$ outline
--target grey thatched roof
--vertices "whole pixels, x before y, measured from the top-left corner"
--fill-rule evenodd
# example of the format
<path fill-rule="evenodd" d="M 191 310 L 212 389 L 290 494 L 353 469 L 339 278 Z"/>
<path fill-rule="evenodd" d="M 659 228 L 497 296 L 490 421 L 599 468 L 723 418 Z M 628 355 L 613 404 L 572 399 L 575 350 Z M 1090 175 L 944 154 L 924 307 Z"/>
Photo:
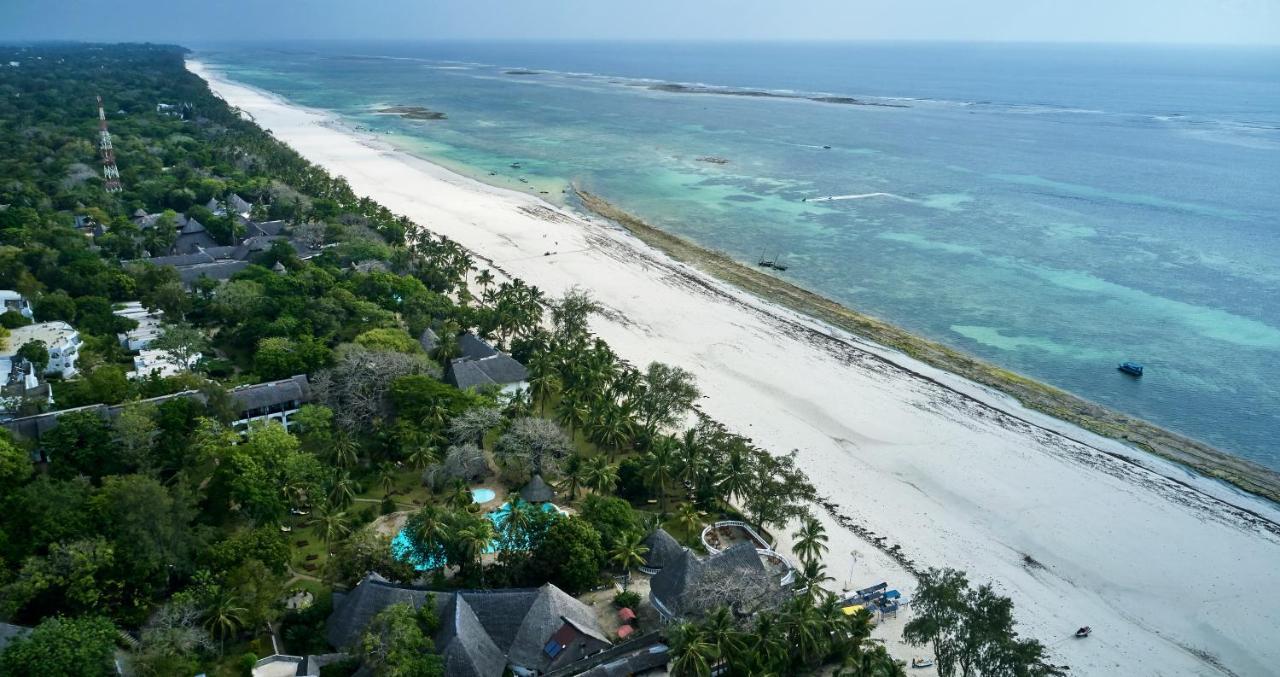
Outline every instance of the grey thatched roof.
<path fill-rule="evenodd" d="M 761 589 L 743 588 L 743 601 L 748 599 L 757 600 L 765 596 L 777 596 L 781 599 L 782 587 L 777 577 L 769 575 L 753 544 L 744 542 L 704 559 L 699 559 L 687 550 L 679 558 L 663 567 L 651 580 L 650 595 L 675 616 L 680 617 L 685 614 L 688 594 L 707 582 L 748 579 L 760 582 Z"/>
<path fill-rule="evenodd" d="M 439 344 L 439 336 L 430 328 L 426 328 L 420 336 L 419 341 L 424 350 L 428 353 L 432 352 Z"/>
<path fill-rule="evenodd" d="M 520 497 L 525 501 L 531 503 L 543 503 L 548 502 L 554 499 L 554 492 L 551 487 L 547 484 L 540 474 L 535 474 L 527 485 L 520 490 Z"/>
<path fill-rule="evenodd" d="M 527 369 L 519 362 L 510 356 L 495 349 L 472 333 L 464 333 L 458 339 L 458 345 L 462 356 L 451 361 L 446 369 L 445 381 L 461 389 L 465 389 L 488 385 L 506 385 L 520 383 L 528 379 Z"/>
<path fill-rule="evenodd" d="M 193 218 L 189 218 L 184 215 L 179 215 L 177 220 L 179 228 L 179 235 L 188 235 L 207 232 L 205 226 Z"/>
<path fill-rule="evenodd" d="M 430 594 L 435 596 L 442 627 L 434 639 L 437 651 L 444 657 L 446 674 L 482 677 L 500 677 L 509 664 L 544 673 L 610 645 L 590 608 L 549 583 L 537 589 L 443 592 L 431 593 L 424 590 L 393 585 L 375 574 L 369 574 L 356 588 L 345 594 L 334 594 L 334 610 L 328 621 L 326 639 L 335 646 L 348 646 L 359 641 L 367 625 L 383 609 L 395 603 L 410 603 L 419 609 Z M 553 636 L 568 641 L 554 658 L 545 649 Z"/>
<path fill-rule="evenodd" d="M 473 333 L 467 332 L 458 337 L 458 346 L 462 359 L 477 361 L 498 355 L 498 351 Z"/>
<path fill-rule="evenodd" d="M 354 646 L 359 642 L 367 625 L 381 611 L 392 604 L 408 603 L 419 609 L 431 595 L 427 590 L 397 586 L 375 573 L 371 573 L 352 590 L 342 595 L 335 594 L 333 602 L 334 609 L 327 622 L 326 639 L 333 647 L 340 648 Z"/>
<path fill-rule="evenodd" d="M 293 402 L 307 402 L 310 397 L 309 383 L 305 375 L 296 375 L 290 378 L 232 389 L 229 394 L 238 407 L 242 415 L 252 409 Z M 8 420 L 0 424 L 15 434 L 26 439 L 35 440 L 56 426 L 59 417 L 76 412 L 93 412 L 104 418 L 115 419 L 126 405 L 105 406 L 101 403 Z M 147 399 L 140 402 L 155 404 L 178 398 L 194 398 L 203 402 L 205 397 L 198 391 L 191 390 Z"/>
<path fill-rule="evenodd" d="M 207 277 L 211 279 L 220 281 L 228 279 L 248 266 L 248 262 L 240 260 L 225 260 L 216 262 L 178 268 L 179 277 L 184 284 L 189 285 L 203 277 Z"/>
<path fill-rule="evenodd" d="M 660 570 L 669 564 L 683 558 L 686 548 L 680 545 L 678 541 L 662 528 L 658 528 L 648 535 L 642 543 L 649 548 L 644 557 L 644 567 L 653 570 Z"/>
<path fill-rule="evenodd" d="M 204 249 L 211 248 L 219 246 L 216 240 L 201 227 L 200 231 L 190 232 L 185 232 L 176 239 L 170 251 L 175 255 L 190 254 L 196 253 Z"/>
<path fill-rule="evenodd" d="M 435 641 L 437 650 L 443 656 L 445 664 L 445 674 L 452 676 L 469 677 L 485 677 L 502 674 L 507 664 L 504 651 L 495 643 L 464 596 L 459 594 L 453 594 L 441 614 L 441 628 Z"/>
<path fill-rule="evenodd" d="M 277 236 L 281 234 L 285 227 L 285 222 L 280 220 L 262 222 L 250 221 L 246 224 L 246 231 L 248 236 Z"/>
<path fill-rule="evenodd" d="M 309 398 L 309 383 L 305 375 L 297 375 L 288 379 L 238 387 L 228 392 L 242 412 L 295 402 L 306 402 Z"/>

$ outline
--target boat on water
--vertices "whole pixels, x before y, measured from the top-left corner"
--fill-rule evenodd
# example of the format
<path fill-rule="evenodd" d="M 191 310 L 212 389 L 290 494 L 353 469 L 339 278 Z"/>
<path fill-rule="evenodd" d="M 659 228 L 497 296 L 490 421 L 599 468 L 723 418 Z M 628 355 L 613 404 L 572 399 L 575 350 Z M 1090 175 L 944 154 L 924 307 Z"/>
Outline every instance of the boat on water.
<path fill-rule="evenodd" d="M 1117 369 L 1122 372 L 1137 377 L 1141 377 L 1144 372 L 1144 366 L 1138 363 L 1130 361 L 1127 361 L 1120 364 Z"/>
<path fill-rule="evenodd" d="M 914 669 L 932 667 L 934 663 L 933 659 L 924 658 L 913 658 L 910 666 Z"/>

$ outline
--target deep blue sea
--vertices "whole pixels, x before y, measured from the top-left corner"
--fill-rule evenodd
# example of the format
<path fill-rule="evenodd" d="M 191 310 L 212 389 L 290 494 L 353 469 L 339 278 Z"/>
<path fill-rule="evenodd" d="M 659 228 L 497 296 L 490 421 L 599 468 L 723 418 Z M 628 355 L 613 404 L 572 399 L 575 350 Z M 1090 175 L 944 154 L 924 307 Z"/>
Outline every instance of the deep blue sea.
<path fill-rule="evenodd" d="M 345 43 L 214 46 L 198 49 L 196 56 L 238 80 L 312 107 L 328 109 L 409 151 L 490 182 L 556 198 L 573 181 L 654 224 L 749 262 L 781 255 L 790 266 L 784 277 L 856 308 L 1018 371 L 1280 470 L 1280 49 L 1263 48 L 893 43 L 502 43 Z M 388 105 L 424 106 L 448 115 L 444 121 L 412 121 L 377 112 Z M 1144 362 L 1148 373 L 1138 381 L 1115 371 L 1118 361 Z M 866 105 L 813 101 L 823 97 L 851 97 Z M 694 91 L 671 92 L 654 86 L 688 84 Z M 777 96 L 728 95 L 750 90 Z"/>

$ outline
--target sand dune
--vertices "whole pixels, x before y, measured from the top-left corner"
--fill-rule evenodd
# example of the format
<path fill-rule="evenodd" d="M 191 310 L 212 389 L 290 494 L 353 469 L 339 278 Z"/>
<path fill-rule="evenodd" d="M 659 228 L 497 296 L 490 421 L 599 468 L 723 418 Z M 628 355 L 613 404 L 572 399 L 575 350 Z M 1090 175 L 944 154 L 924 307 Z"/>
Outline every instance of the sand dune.
<path fill-rule="evenodd" d="M 1024 633 L 1040 638 L 1075 675 L 1275 675 L 1280 657 L 1280 511 L 1263 503 L 1112 442 L 1025 410 L 995 394 L 736 291 L 671 260 L 610 225 L 559 210 L 530 196 L 482 185 L 348 130 L 326 114 L 294 107 L 271 95 L 227 81 L 196 62 L 190 64 L 217 92 L 306 157 L 348 180 L 354 189 L 493 260 L 504 270 L 555 295 L 576 284 L 589 288 L 609 310 L 592 328 L 635 365 L 658 359 L 693 370 L 705 395 L 702 409 L 775 453 L 798 449 L 802 464 L 831 508 L 819 511 L 832 534 L 829 572 L 842 586 L 850 574 L 855 587 L 886 580 L 911 597 L 911 577 L 904 567 L 841 522 L 886 539 L 917 567 L 957 566 L 1014 598 Z M 1096 630 L 1089 640 L 1067 639 L 1076 627 L 1087 624 Z M 851 568 L 850 550 L 862 555 Z M 908 649 L 901 658 L 928 652 Z"/>

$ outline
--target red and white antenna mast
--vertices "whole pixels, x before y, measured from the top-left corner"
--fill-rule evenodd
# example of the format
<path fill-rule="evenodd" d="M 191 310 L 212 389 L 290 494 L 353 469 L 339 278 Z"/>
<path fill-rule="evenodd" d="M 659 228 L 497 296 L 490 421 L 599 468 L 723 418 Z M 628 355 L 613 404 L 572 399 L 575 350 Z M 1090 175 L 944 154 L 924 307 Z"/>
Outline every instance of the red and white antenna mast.
<path fill-rule="evenodd" d="M 100 132 L 100 149 L 103 166 L 104 189 L 110 193 L 120 192 L 122 187 L 117 166 L 115 160 L 111 137 L 108 128 L 102 100 L 100 94 L 97 98 Z"/>

